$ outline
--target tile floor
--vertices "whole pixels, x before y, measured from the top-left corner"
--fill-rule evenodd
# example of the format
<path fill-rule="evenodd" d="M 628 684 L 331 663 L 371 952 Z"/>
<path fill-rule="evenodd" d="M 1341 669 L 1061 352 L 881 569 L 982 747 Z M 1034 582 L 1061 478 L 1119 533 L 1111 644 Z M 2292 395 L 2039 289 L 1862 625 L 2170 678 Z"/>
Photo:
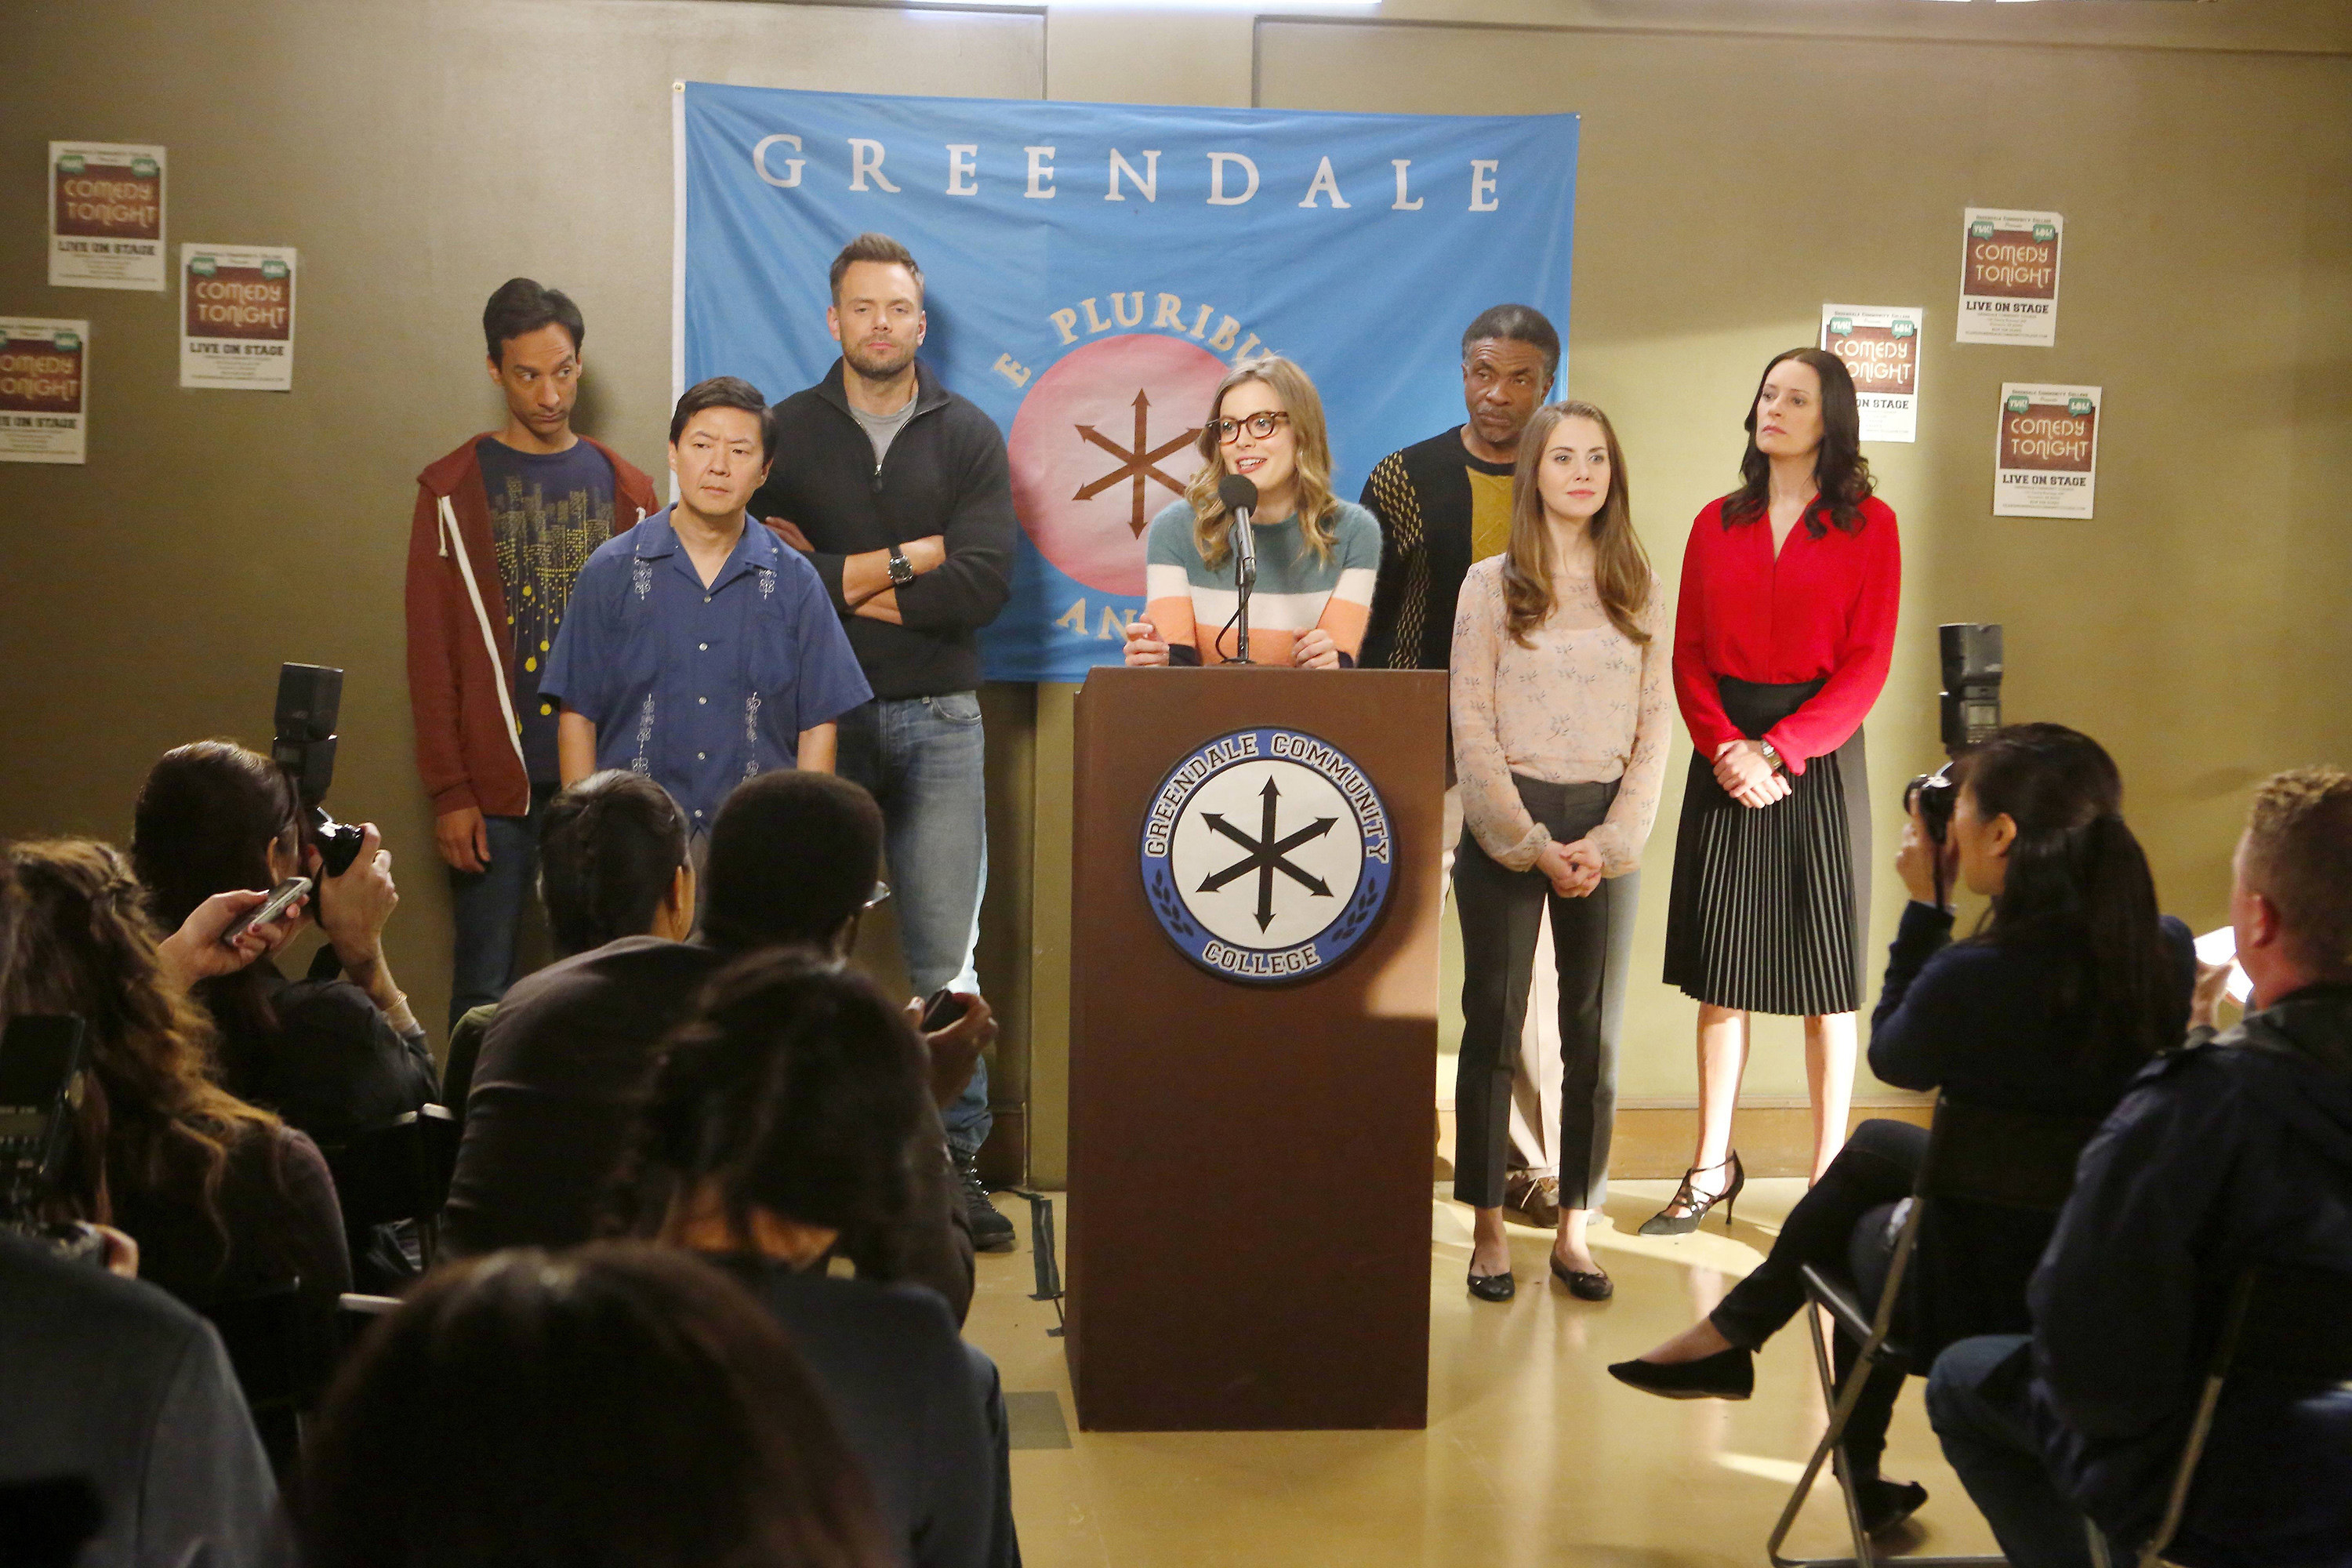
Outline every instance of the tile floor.
<path fill-rule="evenodd" d="M 1286 1568 L 1476 1565 L 1480 1568 L 1677 1568 L 1765 1563 L 1764 1542 L 1824 1418 L 1801 1322 L 1777 1338 L 1759 1359 L 1756 1398 L 1745 1404 L 1660 1401 L 1618 1385 L 1603 1370 L 1684 1326 L 1759 1259 L 1802 1185 L 1793 1179 L 1751 1181 L 1729 1236 L 1717 1219 L 1696 1237 L 1645 1239 L 1632 1232 L 1672 1194 L 1671 1183 L 1615 1183 L 1595 1248 L 1619 1284 L 1612 1302 L 1582 1304 L 1545 1281 L 1546 1232 L 1513 1227 L 1518 1297 L 1496 1307 L 1466 1296 L 1469 1212 L 1435 1191 L 1432 1205 L 1431 1426 L 1417 1433 L 1093 1434 L 1078 1431 L 1053 1307 L 1034 1301 L 1028 1206 L 1007 1194 L 998 1200 L 1022 1233 L 1018 1252 L 983 1258 L 968 1335 L 997 1359 L 1014 1407 L 1013 1482 L 1024 1557 L 1030 1568 L 1154 1568 L 1160 1564 L 1280 1564 Z M 1885 1473 L 1926 1484 L 1932 1500 L 1906 1532 L 1881 1543 L 1896 1551 L 1990 1552 L 1991 1539 L 1937 1451 L 1912 1383 L 1893 1429 Z M 1823 1486 L 1790 1545 L 1806 1554 L 1848 1551 L 1832 1494 Z"/>

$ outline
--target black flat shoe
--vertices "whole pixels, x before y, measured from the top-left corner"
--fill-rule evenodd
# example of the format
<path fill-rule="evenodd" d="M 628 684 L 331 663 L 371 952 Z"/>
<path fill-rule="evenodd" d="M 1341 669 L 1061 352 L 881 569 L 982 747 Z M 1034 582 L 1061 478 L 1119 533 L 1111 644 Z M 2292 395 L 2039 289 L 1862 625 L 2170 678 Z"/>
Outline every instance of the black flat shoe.
<path fill-rule="evenodd" d="M 1865 1531 L 1873 1536 L 1893 1529 L 1915 1514 L 1927 1500 L 1928 1493 L 1920 1484 L 1892 1481 L 1872 1476 L 1856 1480 L 1855 1498 Z"/>
<path fill-rule="evenodd" d="M 1515 1276 L 1507 1271 L 1496 1275 L 1480 1275 L 1474 1272 L 1467 1275 L 1467 1288 L 1474 1298 L 1491 1302 L 1500 1302 L 1511 1300 L 1515 1294 Z"/>
<path fill-rule="evenodd" d="M 1693 1232 L 1718 1202 L 1725 1207 L 1727 1231 L 1730 1230 L 1734 1202 L 1744 1187 L 1744 1169 L 1735 1150 L 1727 1160 L 1716 1165 L 1688 1169 L 1669 1205 L 1639 1226 L 1639 1234 L 1648 1236 L 1677 1236 Z M 1721 1194 L 1700 1197 L 1691 1180 L 1703 1170 L 1720 1170 L 1725 1163 L 1731 1167 L 1730 1178 Z"/>
<path fill-rule="evenodd" d="M 1669 1364 L 1633 1360 L 1609 1365 L 1609 1373 L 1630 1386 L 1664 1397 L 1679 1399 L 1713 1398 L 1747 1401 L 1753 1392 L 1753 1357 L 1750 1352 L 1737 1347 L 1696 1361 Z"/>
<path fill-rule="evenodd" d="M 1579 1271 L 1567 1268 L 1554 1256 L 1550 1260 L 1550 1270 L 1553 1276 L 1564 1283 L 1572 1296 L 1587 1301 L 1606 1301 L 1613 1296 L 1613 1281 L 1605 1271 Z"/>

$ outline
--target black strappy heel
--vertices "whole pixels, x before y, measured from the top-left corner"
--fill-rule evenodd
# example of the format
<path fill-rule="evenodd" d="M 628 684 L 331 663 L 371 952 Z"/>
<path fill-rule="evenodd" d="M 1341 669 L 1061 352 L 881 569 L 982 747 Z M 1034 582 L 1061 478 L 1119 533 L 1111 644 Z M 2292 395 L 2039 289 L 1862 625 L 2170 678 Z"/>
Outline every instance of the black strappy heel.
<path fill-rule="evenodd" d="M 1718 1202 L 1725 1208 L 1727 1232 L 1730 1229 L 1735 1200 L 1744 1187 L 1744 1168 L 1735 1149 L 1725 1162 L 1710 1166 L 1690 1168 L 1682 1180 L 1675 1196 L 1665 1207 L 1640 1226 L 1638 1234 L 1651 1236 L 1678 1236 L 1694 1231 Z M 1721 1194 L 1702 1197 L 1696 1192 L 1691 1179 L 1703 1171 L 1720 1169 L 1727 1163 L 1731 1168 L 1731 1179 Z"/>

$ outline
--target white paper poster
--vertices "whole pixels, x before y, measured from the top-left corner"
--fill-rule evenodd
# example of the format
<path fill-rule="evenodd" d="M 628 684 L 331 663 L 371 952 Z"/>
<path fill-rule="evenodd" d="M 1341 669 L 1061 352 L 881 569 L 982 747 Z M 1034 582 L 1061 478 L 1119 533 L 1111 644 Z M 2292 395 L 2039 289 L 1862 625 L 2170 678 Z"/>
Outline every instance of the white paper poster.
<path fill-rule="evenodd" d="M 1878 307 L 1824 303 L 1819 347 L 1836 355 L 1846 364 L 1856 386 L 1861 440 L 1913 443 L 1916 437 L 1924 310 L 1917 307 Z"/>
<path fill-rule="evenodd" d="M 2054 343 L 2063 219 L 2056 213 L 1969 208 L 1964 212 L 1963 264 L 1956 342 L 2049 346 Z"/>
<path fill-rule="evenodd" d="M 1997 516 L 2090 519 L 2093 514 L 2101 391 L 2100 387 L 2007 384 L 2002 386 L 1997 443 L 1993 513 Z"/>
<path fill-rule="evenodd" d="M 290 391 L 293 365 L 297 252 L 291 247 L 184 244 L 181 248 L 182 335 L 180 384 L 183 388 Z"/>
<path fill-rule="evenodd" d="M 166 284 L 164 181 L 165 148 L 154 145 L 52 141 L 49 145 L 49 285 L 163 291 Z"/>
<path fill-rule="evenodd" d="M 87 321 L 0 318 L 0 461 L 82 465 L 86 460 L 88 326 Z"/>

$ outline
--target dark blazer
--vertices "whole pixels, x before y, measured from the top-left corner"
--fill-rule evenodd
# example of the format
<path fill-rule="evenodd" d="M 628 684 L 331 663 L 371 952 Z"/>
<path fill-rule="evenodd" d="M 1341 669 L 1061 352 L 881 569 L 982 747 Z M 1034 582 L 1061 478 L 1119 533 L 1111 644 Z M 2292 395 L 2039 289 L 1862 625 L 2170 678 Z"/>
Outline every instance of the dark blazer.
<path fill-rule="evenodd" d="M 67 1263 L 33 1243 L 0 1234 L 0 1485 L 73 1476 L 88 1479 L 103 1513 L 98 1534 L 74 1561 L 84 1568 L 176 1568 L 183 1563 L 247 1564 L 269 1560 L 278 1492 L 220 1340 L 201 1318 L 151 1284 L 119 1279 L 85 1263 Z"/>
<path fill-rule="evenodd" d="M 2139 1063 L 2085 1065 L 2079 1052 L 2089 1024 L 2081 1011 L 2056 1007 L 2052 990 L 2071 956 L 2040 946 L 1951 942 L 1952 914 L 1913 900 L 1903 912 L 1873 1021 L 1868 1063 L 1880 1079 L 1901 1089 L 1940 1089 L 1956 1100 L 1990 1107 L 2099 1118 L 2115 1107 Z M 1910 1290 L 1914 1364 L 1923 1367 L 1947 1343 L 1971 1334 L 2027 1332 L 2025 1287 L 2054 1226 L 2054 1216 L 2026 1210 L 1944 1201 L 1924 1213 Z M 2180 921 L 2166 916 L 2162 933 L 2178 978 L 2177 1016 L 2167 1025 L 2168 1039 L 2185 1034 L 2195 963 L 2190 935 Z"/>
<path fill-rule="evenodd" d="M 462 1257 L 518 1246 L 565 1248 L 590 1239 L 627 1145 L 637 1102 L 666 1037 L 690 1016 L 708 980 L 736 955 L 711 946 L 637 935 L 565 959 L 520 981 L 506 994 L 485 1037 L 471 1087 L 443 1232 L 451 1250 Z M 898 1243 L 908 1281 L 938 1289 L 960 1321 L 969 1307 L 973 1279 L 973 1251 L 967 1217 L 949 1180 L 944 1135 L 933 1113 L 911 1158 L 936 1190 L 922 1203 L 923 1225 Z M 844 1251 L 856 1257 L 860 1238 L 845 1237 Z"/>
<path fill-rule="evenodd" d="M 436 1100 L 439 1085 L 423 1029 L 405 1036 L 396 1032 L 363 990 L 341 976 L 330 949 L 321 948 L 327 965 L 299 981 L 288 981 L 268 958 L 257 963 L 261 990 L 277 1019 L 275 1029 L 254 1028 L 237 1017 L 220 1017 L 223 1086 L 239 1098 L 270 1110 L 322 1144 L 337 1143 Z"/>
<path fill-rule="evenodd" d="M 869 438 L 850 410 L 838 359 L 821 383 L 775 405 L 774 467 L 748 509 L 755 519 L 779 518 L 795 524 L 814 547 L 810 558 L 844 620 L 851 643 L 877 698 L 905 699 L 975 689 L 982 679 L 976 632 L 994 619 L 1008 599 L 1017 528 L 1003 433 L 978 405 L 947 390 L 919 360 L 915 410 L 877 468 Z M 841 590 L 844 559 L 933 534 L 943 535 L 948 560 L 895 594 L 902 626 L 853 616 Z"/>
<path fill-rule="evenodd" d="M 2352 1278 L 2352 985 L 2301 990 L 2218 1037 L 2207 1029 L 2147 1068 L 2083 1155 L 2072 1195 L 2031 1289 L 2034 1331 L 2031 1412 L 2055 1478 L 2083 1509 L 2116 1536 L 2139 1540 L 2157 1521 L 2227 1302 L 2242 1272 L 2257 1263 L 2296 1266 Z M 2247 1371 L 2227 1384 L 2181 1536 L 2168 1559 L 2194 1564 L 2352 1564 L 2352 1386 Z M 2306 1319 L 2305 1345 L 2332 1337 L 2339 1357 L 2352 1336 L 2341 1296 Z"/>
<path fill-rule="evenodd" d="M 331 1173 L 315 1143 L 297 1129 L 282 1128 L 247 1136 L 233 1149 L 213 1201 L 217 1219 L 190 1192 L 114 1194 L 113 1223 L 139 1242 L 141 1277 L 200 1310 L 298 1281 L 307 1317 L 326 1339 L 340 1296 L 353 1285 L 346 1237 Z"/>
<path fill-rule="evenodd" d="M 995 1456 L 968 1353 L 941 1302 L 930 1291 L 794 1272 L 783 1265 L 754 1258 L 714 1258 L 749 1286 L 780 1321 L 814 1373 L 835 1420 L 873 1485 L 887 1536 L 911 1568 L 977 1568 L 999 1559 L 992 1554 Z"/>

